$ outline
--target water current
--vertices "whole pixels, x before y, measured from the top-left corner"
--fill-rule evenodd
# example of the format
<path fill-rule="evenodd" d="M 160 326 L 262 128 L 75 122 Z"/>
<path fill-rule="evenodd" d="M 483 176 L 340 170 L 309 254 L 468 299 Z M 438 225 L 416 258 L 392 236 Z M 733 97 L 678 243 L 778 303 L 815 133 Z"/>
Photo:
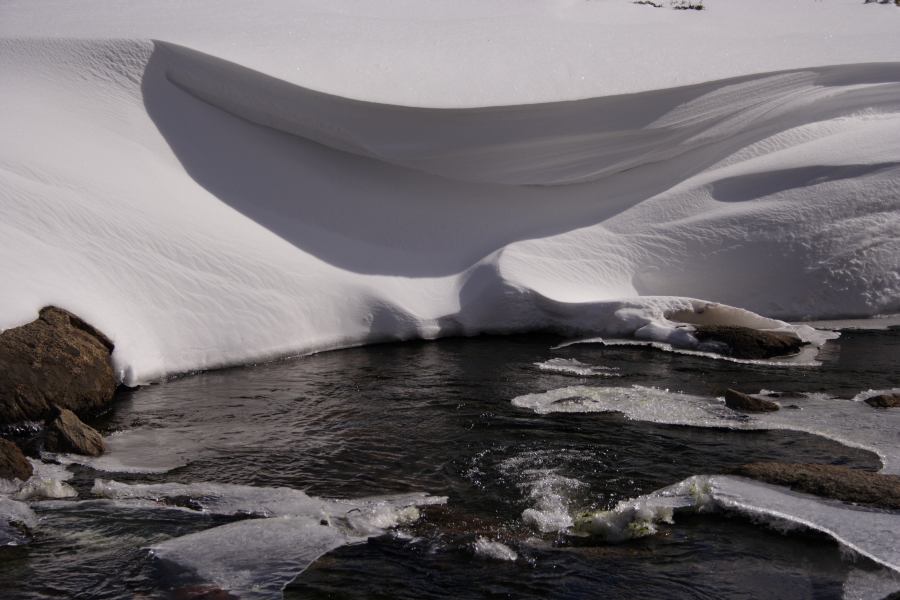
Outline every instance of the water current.
<path fill-rule="evenodd" d="M 613 412 L 534 410 L 512 400 L 570 387 L 668 390 L 711 402 L 727 388 L 816 393 L 815 403 L 847 403 L 862 390 L 900 388 L 900 331 L 847 331 L 819 354 L 820 367 L 741 364 L 644 348 L 581 344 L 550 350 L 565 340 L 542 336 L 491 337 L 371 346 L 254 366 L 192 375 L 120 393 L 112 410 L 92 421 L 107 437 L 111 452 L 99 461 L 67 464 L 76 498 L 29 501 L 39 520 L 30 544 L 0 548 L 0 595 L 4 598 L 225 598 L 210 585 L 230 588 L 233 597 L 338 598 L 878 598 L 900 587 L 889 570 L 821 534 L 728 512 L 677 515 L 673 523 L 658 523 L 654 534 L 615 543 L 573 534 L 572 523 L 581 514 L 600 511 L 699 474 L 722 474 L 746 462 L 765 461 L 825 463 L 878 470 L 884 465 L 873 449 L 850 447 L 818 435 L 787 429 L 704 427 L 654 423 Z"/>

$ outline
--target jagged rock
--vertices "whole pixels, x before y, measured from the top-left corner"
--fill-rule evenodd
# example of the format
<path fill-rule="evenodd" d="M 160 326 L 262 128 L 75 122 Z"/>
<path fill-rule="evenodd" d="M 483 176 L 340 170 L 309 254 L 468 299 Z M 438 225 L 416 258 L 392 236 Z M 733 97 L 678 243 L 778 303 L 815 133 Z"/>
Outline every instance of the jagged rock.
<path fill-rule="evenodd" d="M 214 585 L 191 585 L 178 588 L 171 593 L 174 600 L 237 600 L 238 597 Z"/>
<path fill-rule="evenodd" d="M 768 400 L 754 397 L 732 389 L 727 389 L 724 396 L 726 406 L 731 409 L 746 412 L 770 412 L 779 410 L 780 406 L 775 402 Z"/>
<path fill-rule="evenodd" d="M 16 444 L 4 439 L 0 439 L 0 479 L 18 479 L 22 481 L 28 480 L 31 476 L 33 472 L 33 467 Z"/>
<path fill-rule="evenodd" d="M 110 402 L 117 385 L 110 359 L 113 343 L 101 333 L 71 313 L 55 307 L 45 307 L 36 321 L 0 333 L 0 424 L 31 420 L 42 420 L 50 415 L 54 404 L 79 412 L 99 410 Z"/>
<path fill-rule="evenodd" d="M 728 347 L 730 356 L 743 359 L 763 359 L 786 355 L 795 354 L 806 344 L 794 332 L 758 330 L 746 327 L 714 325 L 694 325 L 695 329 L 694 336 L 702 343 L 714 342 Z"/>
<path fill-rule="evenodd" d="M 774 463 L 748 463 L 737 469 L 732 473 L 773 484 L 785 486 L 798 491 L 848 502 L 857 503 L 892 509 L 900 509 L 900 475 L 886 475 L 839 466 L 815 464 Z"/>
<path fill-rule="evenodd" d="M 58 415 L 48 424 L 48 429 L 44 447 L 51 452 L 69 452 L 91 456 L 99 456 L 105 451 L 105 445 L 99 432 L 84 423 L 71 411 L 57 406 Z"/>
<path fill-rule="evenodd" d="M 900 393 L 883 393 L 865 399 L 864 401 L 871 406 L 879 408 L 892 408 L 900 406 Z"/>

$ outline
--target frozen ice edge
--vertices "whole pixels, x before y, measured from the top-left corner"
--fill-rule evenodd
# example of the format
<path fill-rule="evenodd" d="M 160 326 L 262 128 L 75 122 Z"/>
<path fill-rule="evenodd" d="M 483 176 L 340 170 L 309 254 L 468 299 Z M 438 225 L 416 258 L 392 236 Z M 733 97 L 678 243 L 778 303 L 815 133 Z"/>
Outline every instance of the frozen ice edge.
<path fill-rule="evenodd" d="M 716 509 L 740 513 L 778 529 L 800 526 L 824 533 L 843 546 L 895 572 L 900 574 L 900 546 L 895 542 L 900 527 L 900 512 L 852 505 L 738 477 L 697 475 L 647 495 L 621 502 L 611 510 L 575 517 L 575 529 L 600 534 L 613 542 L 654 534 L 657 522 L 671 522 L 674 511 L 688 509 L 700 512 Z M 884 472 L 895 473 L 900 469 L 900 455 L 896 437 L 900 427 L 900 413 L 872 409 L 858 400 L 873 392 L 865 392 L 850 401 L 814 394 L 791 400 L 801 406 L 801 410 L 783 410 L 773 413 L 746 415 L 728 409 L 721 400 L 638 386 L 630 388 L 571 386 L 542 393 L 519 396 L 512 400 L 513 404 L 543 414 L 558 412 L 574 413 L 617 412 L 632 420 L 662 424 L 743 430 L 787 429 L 825 437 L 846 445 L 872 451 L 881 458 Z"/>
<path fill-rule="evenodd" d="M 110 480 L 96 479 L 92 491 L 93 495 L 117 504 L 159 509 L 250 518 L 164 541 L 149 548 L 150 554 L 159 560 L 161 566 L 192 574 L 206 583 L 212 583 L 245 599 L 278 597 L 285 586 L 322 555 L 343 545 L 360 543 L 400 526 L 413 523 L 420 517 L 418 507 L 446 503 L 446 498 L 416 493 L 343 500 L 334 500 L 309 496 L 300 490 L 211 483 L 126 484 Z M 182 506 L 188 498 L 192 507 Z"/>

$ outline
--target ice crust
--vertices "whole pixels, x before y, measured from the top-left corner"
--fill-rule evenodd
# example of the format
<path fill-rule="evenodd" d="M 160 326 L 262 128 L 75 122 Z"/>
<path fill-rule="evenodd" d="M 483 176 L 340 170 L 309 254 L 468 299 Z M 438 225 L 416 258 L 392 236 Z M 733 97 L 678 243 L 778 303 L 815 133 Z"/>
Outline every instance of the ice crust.
<path fill-rule="evenodd" d="M 722 476 L 693 476 L 681 482 L 647 495 L 621 502 L 611 510 L 580 516 L 576 523 L 577 530 L 593 534 L 613 542 L 617 542 L 653 534 L 659 522 L 671 523 L 676 512 L 687 510 L 698 513 L 721 511 L 739 513 L 783 531 L 799 528 L 813 529 L 828 535 L 844 546 L 896 572 L 900 572 L 900 550 L 896 543 L 896 532 L 900 526 L 900 516 L 897 512 L 856 506 L 804 494 L 738 477 Z"/>
<path fill-rule="evenodd" d="M 790 400 L 800 409 L 785 409 L 774 412 L 749 415 L 726 408 L 722 398 L 712 398 L 635 385 L 631 387 L 607 387 L 571 386 L 538 393 L 519 396 L 511 400 L 514 405 L 543 414 L 559 412 L 573 413 L 620 412 L 628 419 L 662 424 L 752 430 L 778 429 L 800 431 L 829 438 L 844 444 L 874 452 L 881 458 L 884 473 L 900 474 L 900 413 L 893 411 L 878 411 L 858 401 L 837 399 L 823 394 L 810 394 L 805 397 Z"/>
<path fill-rule="evenodd" d="M 697 298 L 784 318 L 876 315 L 900 311 L 900 41 L 891 11 L 844 0 L 811 8 L 801 1 L 711 2 L 705 12 L 656 10 L 617 0 L 586 2 L 340 2 L 267 0 L 256 4 L 148 1 L 109 8 L 104 2 L 9 2 L 0 11 L 0 238 L 0 330 L 26 323 L 47 303 L 74 311 L 114 339 L 116 373 L 128 385 L 158 380 L 170 374 L 387 340 L 539 330 L 691 346 L 691 335 L 665 315 L 715 306 Z M 743 322 L 753 314 L 723 307 L 718 313 L 723 324 Z"/>
<path fill-rule="evenodd" d="M 187 573 L 205 583 L 211 583 L 247 599 L 280 597 L 282 588 L 322 555 L 343 545 L 362 542 L 396 527 L 415 522 L 419 517 L 418 506 L 446 503 L 446 498 L 419 494 L 409 494 L 346 500 L 335 500 L 312 497 L 299 490 L 210 483 L 124 484 L 116 481 L 97 479 L 92 490 L 94 495 L 119 503 L 175 510 L 187 510 L 216 515 L 254 517 L 161 542 L 149 549 L 165 568 L 170 568 L 181 574 Z"/>
<path fill-rule="evenodd" d="M 585 364 L 575 359 L 556 358 L 534 364 L 541 370 L 554 373 L 579 377 L 615 377 L 619 375 L 616 369 L 602 366 Z"/>

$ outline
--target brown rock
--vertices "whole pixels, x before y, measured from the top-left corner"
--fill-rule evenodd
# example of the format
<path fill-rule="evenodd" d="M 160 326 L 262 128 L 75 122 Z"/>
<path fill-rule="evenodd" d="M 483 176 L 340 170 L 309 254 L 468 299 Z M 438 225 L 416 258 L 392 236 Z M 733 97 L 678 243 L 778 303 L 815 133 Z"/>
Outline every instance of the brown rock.
<path fill-rule="evenodd" d="M 105 451 L 105 445 L 99 432 L 84 423 L 70 410 L 57 407 L 59 413 L 48 425 L 47 437 L 45 441 L 45 449 L 51 452 L 71 452 L 91 456 L 99 456 Z"/>
<path fill-rule="evenodd" d="M 745 359 L 763 359 L 786 355 L 795 354 L 806 344 L 794 332 L 759 330 L 746 327 L 713 325 L 695 325 L 694 335 L 701 343 L 716 342 L 728 347 L 730 356 Z"/>
<path fill-rule="evenodd" d="M 110 402 L 117 386 L 110 359 L 113 344 L 102 334 L 76 316 L 56 307 L 45 307 L 36 321 L 0 333 L 0 424 L 29 420 L 40 420 L 48 417 L 54 404 L 79 412 L 98 410 Z"/>
<path fill-rule="evenodd" d="M 0 479 L 17 479 L 25 481 L 30 478 L 33 472 L 33 467 L 16 444 L 4 439 L 0 439 Z"/>
<path fill-rule="evenodd" d="M 871 406 L 879 408 L 889 408 L 900 407 L 900 394 L 896 393 L 884 393 L 864 399 L 864 401 Z"/>
<path fill-rule="evenodd" d="M 779 410 L 780 406 L 775 402 L 768 400 L 754 397 L 732 389 L 727 389 L 724 396 L 726 406 L 731 409 L 746 412 L 771 412 Z"/>
<path fill-rule="evenodd" d="M 237 600 L 238 597 L 214 585 L 208 585 L 203 584 L 199 585 L 191 585 L 178 588 L 172 592 L 172 596 L 173 600 Z"/>
<path fill-rule="evenodd" d="M 751 463 L 737 468 L 733 473 L 773 484 L 785 486 L 798 491 L 848 502 L 863 504 L 892 509 L 900 509 L 900 476 L 879 474 L 840 466 L 812 464 L 772 463 Z"/>

